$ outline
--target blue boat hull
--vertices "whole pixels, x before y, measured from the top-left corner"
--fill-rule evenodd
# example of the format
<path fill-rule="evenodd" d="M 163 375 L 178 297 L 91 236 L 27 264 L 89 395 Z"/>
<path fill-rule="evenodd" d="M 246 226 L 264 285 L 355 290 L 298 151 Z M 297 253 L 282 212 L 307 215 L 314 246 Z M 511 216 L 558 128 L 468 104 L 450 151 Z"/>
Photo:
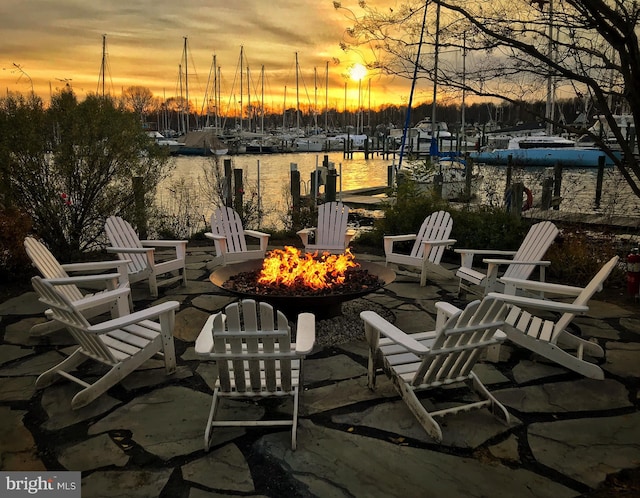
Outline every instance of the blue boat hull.
<path fill-rule="evenodd" d="M 605 166 L 613 166 L 612 160 L 602 151 L 598 149 L 560 148 L 551 149 L 549 148 L 532 148 L 528 149 L 501 149 L 488 152 L 470 152 L 469 157 L 473 159 L 476 163 L 484 163 L 494 165 L 504 165 L 508 164 L 508 157 L 512 156 L 512 165 L 523 166 L 554 166 L 557 164 L 567 167 L 580 167 L 585 168 L 598 167 L 598 161 L 601 156 L 605 156 Z"/>

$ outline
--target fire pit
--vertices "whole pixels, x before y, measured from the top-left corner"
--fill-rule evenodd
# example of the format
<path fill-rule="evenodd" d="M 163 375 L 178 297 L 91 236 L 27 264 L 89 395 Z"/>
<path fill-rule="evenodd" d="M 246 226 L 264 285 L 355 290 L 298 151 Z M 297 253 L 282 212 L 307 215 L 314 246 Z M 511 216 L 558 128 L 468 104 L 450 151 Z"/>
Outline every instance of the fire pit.
<path fill-rule="evenodd" d="M 315 257 L 298 253 L 298 249 L 285 247 L 284 251 L 277 250 L 269 252 L 265 260 L 257 260 L 228 265 L 213 272 L 210 276 L 210 280 L 213 284 L 238 296 L 267 302 L 284 313 L 290 319 L 294 320 L 298 313 L 307 311 L 315 313 L 319 320 L 340 315 L 342 303 L 374 292 L 395 279 L 395 273 L 384 266 L 368 262 L 356 262 L 350 252 L 344 255 Z M 301 277 L 297 275 L 303 267 L 309 267 L 308 275 Z"/>

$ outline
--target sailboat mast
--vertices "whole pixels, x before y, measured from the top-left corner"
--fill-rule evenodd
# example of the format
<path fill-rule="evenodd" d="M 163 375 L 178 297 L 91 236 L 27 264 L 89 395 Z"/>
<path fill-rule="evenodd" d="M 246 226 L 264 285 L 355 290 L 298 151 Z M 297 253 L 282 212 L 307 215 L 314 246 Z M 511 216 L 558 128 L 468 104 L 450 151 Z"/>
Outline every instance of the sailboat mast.
<path fill-rule="evenodd" d="M 239 66 L 240 70 L 240 131 L 244 130 L 243 129 L 243 64 L 244 66 L 243 59 L 243 46 L 241 46 L 240 57 L 240 62 Z"/>
<path fill-rule="evenodd" d="M 286 127 L 286 105 L 287 91 L 287 87 L 285 84 L 284 88 L 284 92 L 283 109 L 283 117 L 282 128 L 283 132 L 285 131 Z"/>
<path fill-rule="evenodd" d="M 547 80 L 546 116 L 547 120 L 546 130 L 548 135 L 553 135 L 553 122 L 555 111 L 555 86 L 551 67 L 549 67 L 549 72 Z M 555 62 L 554 52 L 553 8 L 553 0 L 549 0 L 549 9 L 548 13 L 549 21 L 548 50 L 548 55 L 551 60 Z"/>
<path fill-rule="evenodd" d="M 219 129 L 219 123 L 218 92 L 218 74 L 217 61 L 217 57 L 214 53 L 213 59 L 214 71 L 214 81 L 213 85 L 214 95 L 214 125 L 217 132 Z"/>
<path fill-rule="evenodd" d="M 180 134 L 184 133 L 185 129 L 184 117 L 185 113 L 184 110 L 183 89 L 182 66 L 182 64 L 179 64 L 179 79 L 180 101 L 180 115 L 178 121 L 178 126 L 179 128 L 178 133 Z"/>
<path fill-rule="evenodd" d="M 317 136 L 318 132 L 317 113 L 317 89 L 318 91 L 317 82 L 317 69 L 318 68 L 314 67 L 314 109 L 313 113 L 314 117 L 314 123 L 315 133 Z"/>
<path fill-rule="evenodd" d="M 101 78 L 102 86 L 102 96 L 104 99 L 105 95 L 105 86 L 106 52 L 106 34 L 103 34 L 102 53 L 101 72 L 102 80 Z"/>
<path fill-rule="evenodd" d="M 183 51 L 184 55 L 185 77 L 185 88 L 186 110 L 186 120 L 185 133 L 187 133 L 189 129 L 190 110 L 189 105 L 189 99 L 188 76 L 188 63 L 187 58 L 188 60 L 187 51 L 187 37 L 184 37 L 184 49 Z"/>
<path fill-rule="evenodd" d="M 328 91 L 329 75 L 328 73 L 329 63 L 327 60 L 326 64 L 325 77 L 325 127 L 325 133 L 329 132 L 328 131 Z"/>
<path fill-rule="evenodd" d="M 252 121 L 253 121 L 253 111 L 250 98 L 250 69 L 248 65 L 246 69 L 247 71 L 247 104 L 248 126 L 248 130 L 253 132 L 254 128 Z"/>
<path fill-rule="evenodd" d="M 436 112 L 437 90 L 438 68 L 439 37 L 440 15 L 440 2 L 437 2 L 436 9 L 436 29 L 435 36 L 434 59 L 433 93 L 431 124 L 431 148 L 433 151 L 436 144 L 437 146 L 436 125 Z M 438 160 L 436 155 L 436 158 L 432 157 L 431 156 L 432 164 L 434 159 Z"/>
<path fill-rule="evenodd" d="M 465 140 L 465 150 L 466 152 L 466 131 L 465 114 L 466 104 L 465 100 L 466 96 L 466 30 L 463 34 L 462 68 L 462 92 L 461 115 L 461 128 L 457 142 L 459 144 L 458 151 L 458 155 L 462 148 L 462 140 Z"/>
<path fill-rule="evenodd" d="M 262 65 L 261 68 L 261 133 L 265 134 L 264 133 L 264 116 L 265 112 L 264 103 L 264 65 Z"/>
<path fill-rule="evenodd" d="M 296 71 L 296 132 L 299 133 L 300 129 L 300 112 L 299 89 L 299 83 L 298 79 L 299 77 L 298 58 L 298 54 L 296 51 L 295 55 L 296 59 L 295 61 L 296 63 L 295 67 Z"/>

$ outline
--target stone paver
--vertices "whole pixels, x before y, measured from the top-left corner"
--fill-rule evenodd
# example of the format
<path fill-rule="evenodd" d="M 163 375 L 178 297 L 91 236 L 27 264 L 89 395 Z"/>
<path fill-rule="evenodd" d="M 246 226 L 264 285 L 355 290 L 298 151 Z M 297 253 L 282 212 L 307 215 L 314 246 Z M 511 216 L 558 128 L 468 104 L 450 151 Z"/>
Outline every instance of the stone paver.
<path fill-rule="evenodd" d="M 153 359 L 83 409 L 70 410 L 71 399 L 81 388 L 64 380 L 42 389 L 35 389 L 35 378 L 74 350 L 72 337 L 64 330 L 41 338 L 28 337 L 31 326 L 42 320 L 43 309 L 31 291 L 0 304 L 0 470 L 70 469 L 83 471 L 82 497 L 130 497 L 183 496 L 193 498 L 234 496 L 267 497 L 431 496 L 512 498 L 578 497 L 603 485 L 609 474 L 638 467 L 640 460 L 640 395 L 636 390 L 640 369 L 640 306 L 593 301 L 589 315 L 575 320 L 581 334 L 600 343 L 606 350 L 604 381 L 589 380 L 507 343 L 500 350 L 500 363 L 479 362 L 476 373 L 510 412 L 511 424 L 503 425 L 485 409 L 442 417 L 443 442 L 439 445 L 424 432 L 385 375 L 378 371 L 376 390 L 367 389 L 367 348 L 362 338 L 361 309 L 373 309 L 408 333 L 434 328 L 436 301 L 447 301 L 463 307 L 466 301 L 457 298 L 457 279 L 433 278 L 421 289 L 417 273 L 402 271 L 392 285 L 343 306 L 344 316 L 327 320 L 316 318 L 323 331 L 344 327 L 350 332 L 336 330 L 339 344 L 326 343 L 332 337 L 323 337 L 305 363 L 305 387 L 301 390 L 297 452 L 290 451 L 290 428 L 248 427 L 215 428 L 210 452 L 203 451 L 203 436 L 218 370 L 212 361 L 199 361 L 192 346 L 206 318 L 236 299 L 208 282 L 207 274 L 215 265 L 210 247 L 188 251 L 188 285 L 161 289 L 159 299 L 151 299 L 145 282 L 133 286 L 135 309 L 172 299 L 180 302 L 175 331 L 177 372 L 166 377 L 162 359 Z M 293 413 L 290 397 L 273 400 L 223 400 L 218 411 L 220 418 L 280 419 Z M 418 395 L 424 406 L 443 408 L 468 400 L 468 391 L 448 387 Z M 90 382 L 97 379 L 104 370 L 87 362 L 79 375 Z"/>

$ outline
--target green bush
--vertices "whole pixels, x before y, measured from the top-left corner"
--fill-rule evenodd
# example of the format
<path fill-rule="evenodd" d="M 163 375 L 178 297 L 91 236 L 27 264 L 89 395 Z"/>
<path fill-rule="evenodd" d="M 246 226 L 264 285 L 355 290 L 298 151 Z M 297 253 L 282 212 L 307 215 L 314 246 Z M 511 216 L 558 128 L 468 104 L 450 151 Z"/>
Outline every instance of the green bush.
<path fill-rule="evenodd" d="M 532 224 L 531 220 L 517 217 L 506 212 L 503 208 L 493 207 L 482 207 L 476 210 L 464 209 L 460 210 L 450 209 L 453 221 L 453 227 L 451 237 L 457 241 L 455 246 L 461 248 L 509 250 L 517 250 Z"/>

